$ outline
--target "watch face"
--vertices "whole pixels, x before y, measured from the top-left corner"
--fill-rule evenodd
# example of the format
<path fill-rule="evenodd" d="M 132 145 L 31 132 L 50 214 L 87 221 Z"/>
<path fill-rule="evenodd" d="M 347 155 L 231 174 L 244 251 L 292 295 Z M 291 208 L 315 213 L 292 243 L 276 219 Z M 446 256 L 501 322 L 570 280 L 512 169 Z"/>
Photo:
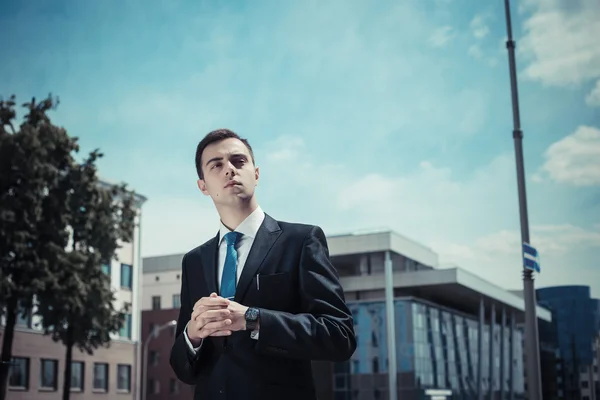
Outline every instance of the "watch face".
<path fill-rule="evenodd" d="M 255 321 L 258 317 L 258 310 L 255 308 L 249 308 L 246 313 L 246 320 L 253 321 Z"/>

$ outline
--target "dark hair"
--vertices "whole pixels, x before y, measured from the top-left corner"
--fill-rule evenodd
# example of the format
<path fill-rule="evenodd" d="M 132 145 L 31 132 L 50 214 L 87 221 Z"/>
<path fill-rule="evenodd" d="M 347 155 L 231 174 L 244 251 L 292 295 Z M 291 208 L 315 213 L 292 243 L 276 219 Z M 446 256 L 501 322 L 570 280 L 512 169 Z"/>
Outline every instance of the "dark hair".
<path fill-rule="evenodd" d="M 202 164 L 202 154 L 206 147 L 211 144 L 230 138 L 234 138 L 240 140 L 248 149 L 253 163 L 255 163 L 253 151 L 247 139 L 242 138 L 234 132 L 228 129 L 218 129 L 208 133 L 198 144 L 195 157 L 195 161 L 197 173 L 200 179 L 203 179 Z"/>

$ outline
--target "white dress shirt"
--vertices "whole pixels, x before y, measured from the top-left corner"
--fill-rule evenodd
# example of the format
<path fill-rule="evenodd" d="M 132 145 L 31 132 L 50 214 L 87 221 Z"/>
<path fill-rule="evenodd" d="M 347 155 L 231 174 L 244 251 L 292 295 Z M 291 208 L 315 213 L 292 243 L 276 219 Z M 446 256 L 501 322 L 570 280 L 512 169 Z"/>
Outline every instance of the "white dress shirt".
<path fill-rule="evenodd" d="M 238 282 L 259 228 L 264 220 L 265 214 L 259 205 L 234 231 L 241 233 L 242 235 L 236 244 L 236 248 L 238 257 L 236 284 Z M 232 231 L 221 222 L 219 234 L 219 250 L 217 263 L 218 267 L 217 271 L 218 287 L 220 289 L 227 249 L 227 243 L 223 240 L 226 233 Z M 195 353 L 201 346 L 194 348 L 189 339 L 187 333 L 187 324 L 184 332 L 184 336 L 190 350 Z M 252 339 L 258 339 L 258 332 L 253 332 Z M 202 266 L 205 268 L 211 268 L 214 266 Z"/>

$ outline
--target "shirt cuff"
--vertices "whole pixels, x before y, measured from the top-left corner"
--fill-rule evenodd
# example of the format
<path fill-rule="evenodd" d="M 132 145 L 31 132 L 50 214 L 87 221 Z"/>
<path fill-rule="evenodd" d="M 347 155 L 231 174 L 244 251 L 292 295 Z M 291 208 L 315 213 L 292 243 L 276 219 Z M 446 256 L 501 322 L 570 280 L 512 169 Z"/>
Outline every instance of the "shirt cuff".
<path fill-rule="evenodd" d="M 200 344 L 198 347 L 194 347 L 189 339 L 188 335 L 187 334 L 187 327 L 189 323 L 190 322 L 188 322 L 185 327 L 183 333 L 184 337 L 190 351 L 195 355 L 196 355 L 198 350 L 201 348 L 202 344 L 202 339 Z"/>
<path fill-rule="evenodd" d="M 257 330 L 253 330 L 255 331 L 252 331 L 250 337 L 252 338 L 250 339 L 258 340 L 259 338 L 259 331 Z"/>

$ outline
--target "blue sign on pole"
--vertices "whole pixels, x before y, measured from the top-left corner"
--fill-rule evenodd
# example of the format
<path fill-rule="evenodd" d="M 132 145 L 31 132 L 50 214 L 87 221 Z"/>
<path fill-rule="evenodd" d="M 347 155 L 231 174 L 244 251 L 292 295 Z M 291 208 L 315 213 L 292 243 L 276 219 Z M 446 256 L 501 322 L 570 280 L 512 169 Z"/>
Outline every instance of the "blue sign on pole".
<path fill-rule="evenodd" d="M 534 247 L 527 243 L 523 243 L 523 255 L 524 267 L 527 269 L 532 270 L 539 273 L 541 268 L 540 267 L 539 253 Z"/>

